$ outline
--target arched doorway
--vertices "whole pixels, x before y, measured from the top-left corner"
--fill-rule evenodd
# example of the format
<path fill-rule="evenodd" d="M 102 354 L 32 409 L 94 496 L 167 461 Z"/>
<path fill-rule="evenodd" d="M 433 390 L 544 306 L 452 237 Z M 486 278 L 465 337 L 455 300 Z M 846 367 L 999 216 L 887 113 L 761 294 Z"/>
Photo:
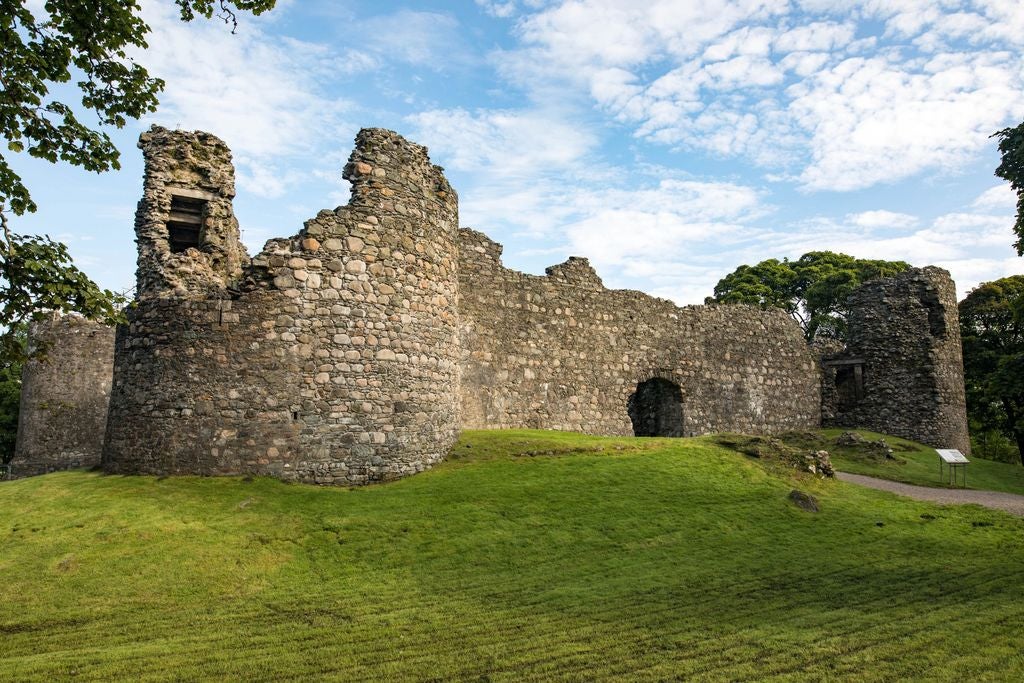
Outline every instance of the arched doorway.
<path fill-rule="evenodd" d="M 657 377 L 638 383 L 636 391 L 627 400 L 627 410 L 636 436 L 683 437 L 683 427 L 682 396 L 680 387 L 671 381 Z"/>

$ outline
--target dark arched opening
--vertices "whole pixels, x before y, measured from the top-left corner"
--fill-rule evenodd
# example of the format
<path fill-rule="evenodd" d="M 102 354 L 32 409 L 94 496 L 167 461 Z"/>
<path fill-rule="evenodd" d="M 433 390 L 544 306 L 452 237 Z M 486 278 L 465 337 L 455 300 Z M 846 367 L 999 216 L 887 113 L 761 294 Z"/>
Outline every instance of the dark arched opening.
<path fill-rule="evenodd" d="M 627 400 L 627 410 L 636 436 L 683 437 L 683 428 L 682 396 L 680 387 L 673 382 L 660 378 L 653 378 L 638 384 L 636 391 Z"/>

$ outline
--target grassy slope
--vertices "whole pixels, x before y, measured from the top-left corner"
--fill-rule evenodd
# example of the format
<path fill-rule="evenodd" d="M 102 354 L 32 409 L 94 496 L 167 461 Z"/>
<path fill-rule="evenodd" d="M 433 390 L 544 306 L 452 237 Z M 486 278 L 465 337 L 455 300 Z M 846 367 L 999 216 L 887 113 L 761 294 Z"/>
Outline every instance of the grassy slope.
<path fill-rule="evenodd" d="M 129 478 L 70 472 L 0 485 L 0 574 L 5 578 L 0 610 L 0 680 L 110 680 L 327 678 L 388 680 L 560 680 L 700 678 L 728 680 L 852 679 L 1011 680 L 1024 678 L 1020 639 L 1024 629 L 1024 520 L 974 507 L 940 508 L 837 482 L 772 476 L 755 462 L 702 440 L 620 440 L 518 431 L 466 434 L 453 460 L 427 473 L 395 483 L 349 491 L 283 484 L 267 479 Z M 785 500 L 794 484 L 819 496 L 823 512 L 803 513 Z"/>
<path fill-rule="evenodd" d="M 844 455 L 843 449 L 837 449 L 833 443 L 822 443 L 821 447 L 829 451 L 835 468 L 841 471 L 872 476 L 924 486 L 941 487 L 948 481 L 948 474 L 944 473 L 943 480 L 939 478 L 938 457 L 934 449 L 906 440 L 862 430 L 857 430 L 861 435 L 872 440 L 883 438 L 894 448 L 895 461 L 876 461 Z M 967 488 L 999 491 L 1024 494 L 1024 466 L 985 460 L 981 458 L 970 458 L 966 476 Z M 842 434 L 843 429 L 828 429 L 821 432 L 830 440 Z"/>

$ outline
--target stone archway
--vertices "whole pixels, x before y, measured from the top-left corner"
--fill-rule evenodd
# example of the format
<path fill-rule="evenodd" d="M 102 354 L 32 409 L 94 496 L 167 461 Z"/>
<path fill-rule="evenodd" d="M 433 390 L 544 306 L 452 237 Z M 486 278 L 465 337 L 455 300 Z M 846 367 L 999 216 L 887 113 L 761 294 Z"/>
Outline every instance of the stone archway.
<path fill-rule="evenodd" d="M 683 437 L 682 393 L 679 385 L 660 377 L 656 377 L 639 383 L 635 391 L 627 400 L 627 410 L 636 436 Z"/>

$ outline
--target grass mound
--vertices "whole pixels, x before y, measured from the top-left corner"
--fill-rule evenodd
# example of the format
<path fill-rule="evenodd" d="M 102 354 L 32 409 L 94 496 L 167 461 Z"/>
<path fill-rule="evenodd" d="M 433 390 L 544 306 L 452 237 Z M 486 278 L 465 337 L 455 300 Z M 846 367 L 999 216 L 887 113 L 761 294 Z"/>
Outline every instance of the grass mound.
<path fill-rule="evenodd" d="M 818 430 L 816 431 L 796 431 L 783 434 L 778 438 L 792 448 L 798 448 L 816 450 L 827 450 L 830 454 L 847 461 L 869 462 L 878 464 L 893 460 L 895 464 L 905 464 L 906 460 L 897 455 L 897 452 L 909 453 L 914 452 L 930 453 L 937 457 L 933 450 L 914 442 L 857 430 Z"/>
<path fill-rule="evenodd" d="M 737 434 L 721 434 L 710 437 L 713 443 L 763 461 L 768 466 L 778 470 L 794 470 L 832 478 L 835 472 L 828 453 L 824 448 L 810 447 L 787 440 L 783 437 L 741 435 Z"/>
<path fill-rule="evenodd" d="M 1012 680 L 1024 677 L 1018 635 L 1023 627 L 1024 520 L 976 507 L 940 507 L 793 472 L 780 472 L 707 439 L 606 439 L 548 432 L 467 432 L 451 461 L 421 475 L 384 485 L 347 490 L 288 485 L 270 479 L 118 477 L 73 471 L 0 484 L 0 568 L 5 588 L 0 604 L 0 680 L 403 680 L 896 680 Z M 788 498 L 795 488 L 813 497 L 821 512 L 806 512 Z"/>
<path fill-rule="evenodd" d="M 937 453 L 934 449 L 906 439 L 863 430 L 827 429 L 818 431 L 792 432 L 777 437 L 790 448 L 808 450 L 827 450 L 836 469 L 841 471 L 872 476 L 924 486 L 943 487 L 947 485 L 948 473 L 940 477 Z M 967 470 L 967 488 L 1000 491 L 1024 495 L 1024 467 L 1017 465 L 971 457 Z"/>

